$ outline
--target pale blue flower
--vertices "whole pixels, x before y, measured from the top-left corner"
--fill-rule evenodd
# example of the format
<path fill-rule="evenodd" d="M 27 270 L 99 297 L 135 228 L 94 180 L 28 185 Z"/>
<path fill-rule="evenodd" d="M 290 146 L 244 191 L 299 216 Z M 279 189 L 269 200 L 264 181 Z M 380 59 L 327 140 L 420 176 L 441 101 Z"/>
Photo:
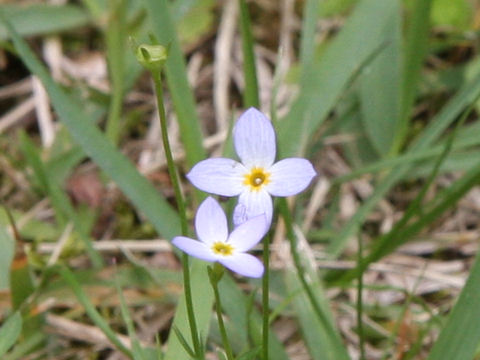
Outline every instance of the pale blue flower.
<path fill-rule="evenodd" d="M 256 278 L 263 276 L 264 267 L 260 260 L 246 252 L 260 242 L 267 230 L 265 215 L 256 216 L 237 227 L 229 235 L 226 216 L 223 210 L 217 201 L 209 196 L 199 207 L 195 219 L 195 229 L 199 241 L 188 237 L 180 236 L 175 237 L 172 241 L 173 245 L 192 256 L 207 261 L 220 263 L 231 270 L 241 275 Z"/>
<path fill-rule="evenodd" d="M 239 201 L 234 213 L 234 221 L 237 226 L 244 221 L 264 213 L 269 227 L 272 218 L 273 208 L 271 195 L 284 197 L 297 194 L 305 189 L 310 183 L 316 173 L 312 165 L 308 160 L 301 158 L 286 158 L 275 163 L 276 149 L 275 131 L 269 119 L 255 108 L 249 108 L 239 119 L 233 128 L 233 139 L 236 152 L 241 162 L 232 159 L 222 158 L 206 159 L 196 164 L 187 175 L 192 184 L 202 190 L 214 194 L 225 196 L 239 196 Z"/>

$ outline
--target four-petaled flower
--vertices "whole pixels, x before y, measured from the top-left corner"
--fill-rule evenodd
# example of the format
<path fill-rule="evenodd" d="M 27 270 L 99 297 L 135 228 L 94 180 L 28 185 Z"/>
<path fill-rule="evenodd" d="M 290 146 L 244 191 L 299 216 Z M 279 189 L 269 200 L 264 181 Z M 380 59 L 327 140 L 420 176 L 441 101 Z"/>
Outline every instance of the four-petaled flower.
<path fill-rule="evenodd" d="M 202 190 L 210 193 L 225 196 L 239 196 L 238 204 L 234 212 L 234 224 L 238 225 L 251 218 L 265 213 L 268 228 L 271 222 L 273 210 L 271 195 L 284 197 L 294 195 L 304 190 L 310 183 L 316 173 L 312 165 L 308 160 L 301 158 L 287 158 L 274 163 L 276 151 L 275 131 L 269 119 L 255 108 L 250 108 L 239 118 L 233 130 L 233 139 L 236 152 L 242 162 L 224 158 L 215 158 L 203 160 L 195 165 L 187 175 L 187 177 L 193 185 Z"/>
<path fill-rule="evenodd" d="M 226 216 L 218 202 L 209 196 L 199 207 L 195 219 L 195 228 L 199 241 L 183 236 L 177 236 L 172 241 L 173 245 L 190 255 L 206 261 L 218 262 L 233 271 L 244 276 L 257 278 L 263 276 L 264 266 L 255 256 L 245 253 L 261 241 L 267 230 L 265 215 L 256 216 L 237 227 L 229 235 Z"/>

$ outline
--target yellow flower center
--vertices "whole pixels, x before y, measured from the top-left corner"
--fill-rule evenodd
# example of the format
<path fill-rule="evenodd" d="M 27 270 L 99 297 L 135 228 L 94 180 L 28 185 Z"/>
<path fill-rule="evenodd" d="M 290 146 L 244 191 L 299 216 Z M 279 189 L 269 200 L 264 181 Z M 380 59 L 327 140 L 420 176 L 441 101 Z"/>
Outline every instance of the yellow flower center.
<path fill-rule="evenodd" d="M 253 167 L 249 173 L 245 174 L 244 181 L 244 185 L 250 186 L 250 190 L 256 191 L 260 190 L 263 186 L 268 184 L 270 181 L 270 173 L 266 172 L 263 168 L 257 167 Z"/>
<path fill-rule="evenodd" d="M 230 245 L 226 243 L 220 242 L 215 242 L 212 246 L 212 250 L 216 255 L 229 256 L 233 254 L 233 252 L 234 248 Z"/>

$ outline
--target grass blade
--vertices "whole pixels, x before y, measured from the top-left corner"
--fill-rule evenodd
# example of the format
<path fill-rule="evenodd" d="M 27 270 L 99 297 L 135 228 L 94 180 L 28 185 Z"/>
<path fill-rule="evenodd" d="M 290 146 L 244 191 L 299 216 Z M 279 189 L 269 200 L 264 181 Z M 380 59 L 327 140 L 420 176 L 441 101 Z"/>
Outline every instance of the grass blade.
<path fill-rule="evenodd" d="M 109 75 L 111 83 L 111 95 L 108 116 L 106 126 L 106 136 L 116 145 L 119 139 L 121 126 L 121 116 L 124 90 L 125 66 L 126 34 L 126 0 L 110 0 L 110 11 L 108 23 L 105 36 L 107 51 L 107 55 Z"/>
<path fill-rule="evenodd" d="M 98 326 L 116 348 L 127 356 L 131 359 L 133 359 L 133 355 L 129 349 L 125 347 L 108 324 L 90 301 L 78 282 L 73 273 L 66 267 L 59 268 L 59 273 L 68 284 L 74 293 L 80 303 L 84 308 L 86 312 L 95 325 Z"/>
<path fill-rule="evenodd" d="M 384 157 L 390 150 L 393 141 L 400 117 L 401 65 L 401 11 L 399 1 L 393 0 L 392 3 L 394 7 L 389 14 L 390 19 L 385 26 L 383 34 L 377 34 L 379 43 L 384 42 L 385 46 L 375 59 L 363 69 L 359 82 L 359 95 L 361 107 L 362 123 L 369 140 L 379 157 Z"/>
<path fill-rule="evenodd" d="M 255 63 L 254 46 L 254 42 L 251 29 L 251 22 L 247 4 L 245 0 L 239 0 L 241 29 L 242 39 L 244 79 L 245 79 L 245 91 L 243 95 L 244 108 L 255 107 L 259 109 L 260 105 L 258 83 Z"/>
<path fill-rule="evenodd" d="M 416 95 L 424 59 L 427 52 L 430 26 L 430 12 L 432 0 L 421 0 L 413 2 L 412 17 L 405 43 L 406 45 L 404 56 L 404 63 L 402 81 L 402 92 L 400 120 L 398 123 L 392 148 L 393 153 L 397 153 L 401 148 L 408 134 L 410 114 Z"/>
<path fill-rule="evenodd" d="M 4 323 L 0 329 L 0 356 L 3 356 L 14 344 L 20 335 L 22 328 L 22 317 L 18 311 L 9 316 L 8 318 Z"/>
<path fill-rule="evenodd" d="M 0 11 L 4 12 L 6 16 L 18 30 L 20 35 L 25 36 L 48 34 L 59 32 L 86 25 L 90 22 L 90 18 L 86 12 L 78 6 L 70 5 L 59 5 L 37 4 L 33 4 L 28 6 L 10 5 L 0 5 Z M 0 24 L 0 39 L 6 39 L 8 36 L 8 29 Z"/>
<path fill-rule="evenodd" d="M 469 360 L 473 359 L 480 340 L 480 323 L 478 320 L 480 317 L 480 252 L 476 258 L 467 281 L 453 309 L 449 315 L 447 322 L 434 345 L 427 360 L 448 360 L 452 359 L 459 360 Z"/>

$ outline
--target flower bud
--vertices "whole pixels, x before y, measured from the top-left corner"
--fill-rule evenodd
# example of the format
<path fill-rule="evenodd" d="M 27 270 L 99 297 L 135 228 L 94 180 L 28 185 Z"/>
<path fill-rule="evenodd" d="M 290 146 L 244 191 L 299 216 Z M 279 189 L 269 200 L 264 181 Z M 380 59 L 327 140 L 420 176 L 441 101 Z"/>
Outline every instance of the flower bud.
<path fill-rule="evenodd" d="M 166 47 L 159 45 L 153 45 L 141 44 L 136 49 L 136 56 L 141 65 L 151 71 L 160 71 L 168 56 L 168 52 Z"/>

